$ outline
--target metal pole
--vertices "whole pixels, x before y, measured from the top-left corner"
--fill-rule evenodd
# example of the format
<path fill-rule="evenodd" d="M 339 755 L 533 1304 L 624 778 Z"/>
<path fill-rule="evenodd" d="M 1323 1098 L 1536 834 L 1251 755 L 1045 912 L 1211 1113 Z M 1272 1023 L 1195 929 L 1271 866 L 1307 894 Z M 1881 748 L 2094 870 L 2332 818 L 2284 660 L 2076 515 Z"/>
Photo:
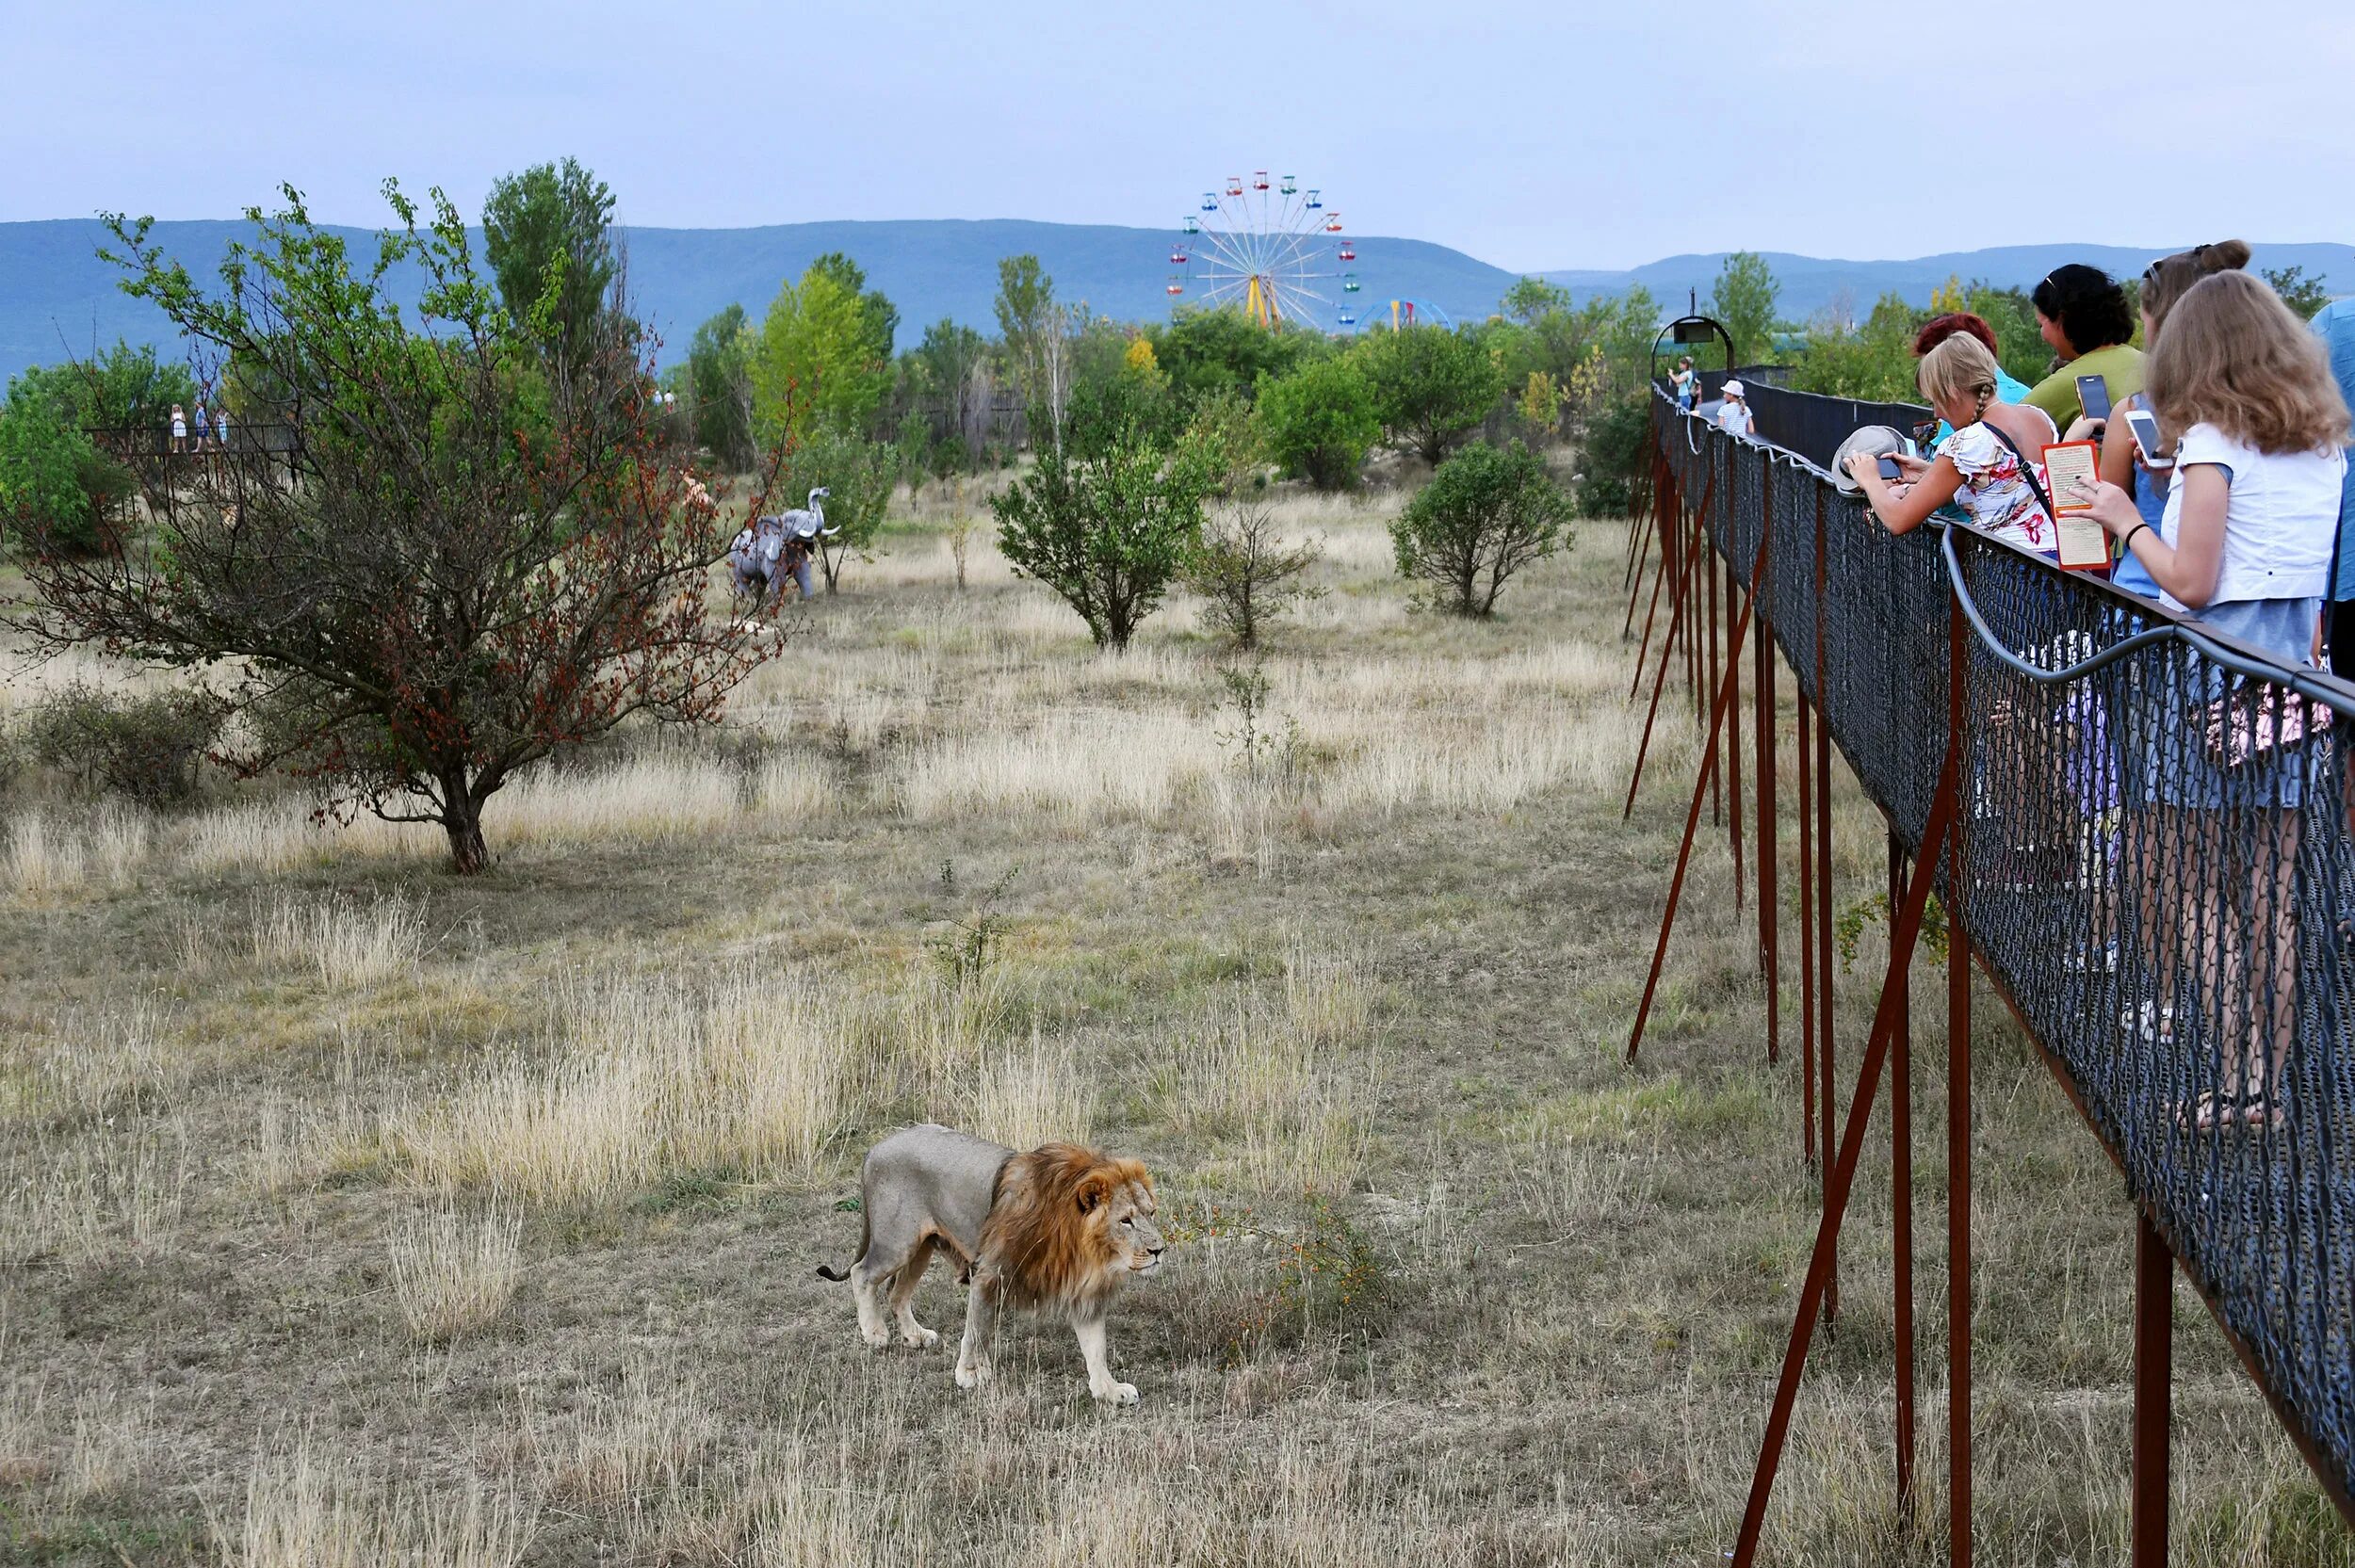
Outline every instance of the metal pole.
<path fill-rule="evenodd" d="M 1810 1172 L 1816 1167 L 1816 1026 L 1815 944 L 1813 825 L 1814 754 L 1811 704 L 1804 688 L 1797 693 L 1798 877 L 1801 932 L 1803 1157 Z"/>
<path fill-rule="evenodd" d="M 1778 826 L 1775 802 L 1778 756 L 1776 734 L 1776 677 L 1772 651 L 1772 625 L 1763 611 L 1754 619 L 1753 636 L 1756 765 L 1758 826 L 1755 840 L 1758 871 L 1761 965 L 1766 990 L 1767 1052 L 1769 1063 L 1778 1061 Z M 1772 485 L 1768 486 L 1765 503 L 1765 524 L 1761 537 L 1772 526 Z M 1761 588 L 1772 606 L 1771 566 Z"/>
<path fill-rule="evenodd" d="M 2168 1544 L 2171 1348 L 2174 1257 L 2163 1236 L 2138 1208 L 2135 1272 L 2134 1431 L 2132 1466 L 2132 1563 L 2135 1568 L 2167 1568 Z"/>
<path fill-rule="evenodd" d="M 1896 992 L 1903 987 L 1932 881 L 1930 872 L 1956 813 L 1957 748 L 1950 739 L 1924 834 L 1924 863 L 1916 866 L 1900 911 L 1892 912 L 1889 966 L 1837 1154 L 1827 1168 L 1824 1206 L 1739 1534 L 1731 1556 L 1734 1568 L 1752 1567 L 1795 1404 L 1799 1382 L 1819 1312 L 1828 1313 L 1836 1262 L 1836 1242 L 1851 1192 L 1882 1067 L 1894 1035 Z"/>
<path fill-rule="evenodd" d="M 1663 520 L 1659 526 L 1662 542 L 1662 555 L 1655 575 L 1628 701 L 1632 703 L 1638 690 L 1651 638 L 1663 583 L 1670 575 L 1674 556 L 1670 543 L 1674 530 Z M 1658 494 L 1661 498 L 1658 505 L 1674 508 L 1680 525 L 1682 518 L 1681 496 L 1672 478 L 1668 478 Z"/>
<path fill-rule="evenodd" d="M 1833 953 L 1834 891 L 1832 865 L 1830 728 L 1825 624 L 1827 591 L 1827 535 L 1824 488 L 1816 487 L 1814 659 L 1816 685 L 1820 707 L 1815 732 L 1815 829 L 1817 1020 L 1820 1036 L 1815 1056 L 1818 1074 L 1819 1146 L 1827 1158 L 1834 1146 L 1833 1130 L 1836 1102 Z M 1831 1258 L 1824 1315 L 1827 1326 L 1835 1324 L 1840 1310 L 1836 1244 Z"/>
<path fill-rule="evenodd" d="M 1705 531 L 1700 544 L 1704 551 L 1705 572 L 1701 580 L 1706 625 L 1703 665 L 1707 691 L 1714 692 L 1721 681 L 1720 653 L 1719 603 L 1723 590 L 1721 584 L 1721 559 Z M 1711 795 L 1711 820 L 1713 827 L 1721 825 L 1723 758 L 1712 752 L 1706 764 Z M 1713 725 L 1720 717 L 1713 712 Z"/>
<path fill-rule="evenodd" d="M 1649 972 L 1627 1048 L 1626 1060 L 1634 1061 L 1656 993 L 1696 836 L 1702 801 L 1707 792 L 1732 694 L 1734 671 L 1730 664 L 1715 692 L 1700 772 L 1696 784 Z M 1755 590 L 1767 555 L 1762 548 L 1753 567 L 1751 603 L 1755 604 Z M 1731 629 L 1731 641 L 1738 646 L 1747 628 L 1748 608 L 1745 607 L 1742 622 Z"/>
<path fill-rule="evenodd" d="M 1684 571 L 1679 574 L 1680 587 L 1673 603 L 1667 639 L 1664 641 L 1663 659 L 1658 671 L 1627 799 L 1623 810 L 1623 820 L 1630 816 L 1648 752 L 1648 746 L 1670 670 L 1674 661 L 1674 647 L 1679 629 L 1684 622 L 1684 609 L 1690 594 L 1682 580 L 1689 575 L 1692 558 L 1688 554 L 1683 560 Z M 1714 476 L 1704 487 L 1703 503 L 1705 507 L 1714 485 Z"/>
<path fill-rule="evenodd" d="M 1742 635 L 1734 629 L 1736 606 L 1742 595 L 1730 559 L 1726 575 L 1726 622 L 1730 632 L 1725 651 L 1728 679 L 1735 696 L 1728 708 L 1727 787 L 1730 809 L 1728 815 L 1736 913 L 1744 909 L 1744 870 L 1740 676 L 1744 650 Z M 1753 621 L 1755 606 L 1749 606 L 1746 614 Z"/>
<path fill-rule="evenodd" d="M 1971 1348 L 1972 1334 L 1972 1241 L 1971 940 L 1965 922 L 1965 813 L 1957 813 L 1946 844 L 1949 937 L 1948 942 L 1947 1202 L 1949 1453 L 1949 1560 L 1952 1568 L 1971 1568 L 1973 1558 L 1972 1497 L 1973 1456 Z M 1950 611 L 1949 748 L 1958 749 L 1966 733 L 1965 687 L 1967 631 L 1958 598 Z"/>
<path fill-rule="evenodd" d="M 1915 1389 L 1915 1348 L 1911 1203 L 1909 963 L 1906 972 L 1895 975 L 1895 1015 L 1892 1026 L 1891 1096 L 1892 1286 L 1895 1370 L 1896 1485 L 1901 1515 L 1911 1518 L 1916 1452 Z M 1907 886 L 1907 861 L 1902 844 L 1892 828 L 1888 837 L 1890 908 L 1895 911 Z"/>

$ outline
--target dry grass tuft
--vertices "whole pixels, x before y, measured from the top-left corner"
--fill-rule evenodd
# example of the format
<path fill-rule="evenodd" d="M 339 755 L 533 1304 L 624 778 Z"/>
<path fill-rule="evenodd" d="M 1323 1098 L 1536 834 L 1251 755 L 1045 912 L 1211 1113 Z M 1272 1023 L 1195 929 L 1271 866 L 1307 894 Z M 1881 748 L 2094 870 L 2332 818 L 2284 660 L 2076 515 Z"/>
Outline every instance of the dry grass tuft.
<path fill-rule="evenodd" d="M 314 970 L 322 984 L 333 990 L 381 982 L 415 968 L 427 948 L 423 902 L 414 903 L 397 893 L 361 900 L 340 893 L 323 900 L 283 894 L 256 923 L 252 946 L 256 960 L 266 964 Z"/>
<path fill-rule="evenodd" d="M 8 885 L 20 898 L 41 903 L 89 888 L 112 889 L 129 885 L 149 857 L 154 825 L 144 813 L 108 805 L 79 823 L 57 817 L 37 808 L 24 811 L 7 825 L 5 867 Z"/>
<path fill-rule="evenodd" d="M 1285 998 L 1287 1014 L 1291 1026 L 1310 1048 L 1327 1049 L 1361 1043 L 1371 1028 L 1376 992 L 1356 959 L 1317 953 L 1296 934 L 1287 945 L 1285 960 Z"/>
<path fill-rule="evenodd" d="M 657 1500 L 679 1489 L 691 1464 L 712 1440 L 713 1431 L 692 1387 L 671 1371 L 635 1365 L 625 1369 L 618 1395 L 598 1398 L 559 1418 L 528 1420 L 528 1433 L 542 1489 L 550 1497 L 578 1505 L 602 1508 Z"/>
<path fill-rule="evenodd" d="M 412 1333 L 423 1339 L 441 1340 L 474 1331 L 495 1319 L 514 1295 L 522 1276 L 520 1217 L 511 1212 L 466 1213 L 447 1204 L 404 1216 L 397 1224 L 389 1244 L 390 1270 L 397 1302 Z"/>
<path fill-rule="evenodd" d="M 1034 1028 L 1028 1051 L 1011 1052 L 984 1067 L 974 1091 L 968 1126 L 978 1135 L 1018 1149 L 1030 1149 L 1051 1140 L 1086 1143 L 1092 1132 L 1092 1088 L 1069 1039 L 1045 1042 Z"/>
<path fill-rule="evenodd" d="M 149 1253 L 175 1230 L 183 1214 L 191 1162 L 185 1133 L 140 1120 L 70 1140 L 54 1140 L 45 1135 L 17 1140 L 15 1148 L 0 1155 L 0 1264 L 18 1264 L 51 1255 L 79 1266 Z"/>
<path fill-rule="evenodd" d="M 737 773 L 716 761 L 666 752 L 595 769 L 544 767 L 527 772 L 493 798 L 484 814 L 486 834 L 495 848 L 598 839 L 657 841 L 721 832 L 743 816 L 744 802 Z"/>
<path fill-rule="evenodd" d="M 68 1499 L 78 1500 L 121 1491 L 136 1481 L 141 1466 L 142 1425 L 137 1413 L 126 1409 L 119 1395 L 111 1390 L 90 1390 L 76 1400 L 71 1444 L 57 1479 L 60 1491 Z"/>
<path fill-rule="evenodd" d="M 1287 962 L 1286 1008 L 1276 1013 L 1239 987 L 1178 1039 L 1173 1058 L 1155 1080 L 1161 1114 L 1179 1131 L 1237 1145 L 1236 1162 L 1243 1181 L 1261 1190 L 1337 1192 L 1345 1188 L 1363 1164 L 1372 1100 L 1364 1059 L 1338 1060 L 1332 1043 L 1340 1039 L 1361 1039 L 1372 1009 L 1371 994 L 1349 963 L 1316 959 L 1296 947 Z"/>
<path fill-rule="evenodd" d="M 160 1110 L 170 1091 L 185 1082 L 190 1074 L 185 1056 L 171 1050 L 168 1015 L 159 1004 L 142 999 L 122 1012 L 89 1016 L 76 1012 L 60 1013 L 46 1036 L 24 1036 L 0 1046 L 0 1070 L 9 1066 L 11 1055 L 22 1062 L 22 1072 L 0 1075 L 0 1115 L 56 1121 L 98 1119 L 131 1109 Z"/>
<path fill-rule="evenodd" d="M 530 1544 L 534 1527 L 527 1511 L 512 1498 L 490 1496 L 471 1485 L 451 1497 L 403 1492 L 387 1496 L 314 1456 L 306 1440 L 289 1455 L 256 1466 L 250 1481 L 243 1522 L 234 1536 L 217 1520 L 216 1540 L 227 1568 L 381 1568 L 397 1563 L 408 1568 L 516 1568 Z"/>
<path fill-rule="evenodd" d="M 400 1118 L 389 1130 L 394 1145 L 429 1187 L 488 1189 L 544 1204 L 593 1203 L 642 1184 L 664 1167 L 727 1172 L 756 1178 L 807 1175 L 842 1120 L 853 1079 L 853 1041 L 840 1010 L 805 978 L 788 971 L 732 974 L 703 994 L 674 983 L 627 984 L 576 995 L 569 1036 L 552 1061 L 509 1059 L 426 1113 Z"/>
<path fill-rule="evenodd" d="M 300 800 L 286 798 L 273 801 L 228 806 L 193 818 L 179 835 L 182 858 L 188 867 L 202 873 L 277 872 L 357 859 L 424 859 L 447 854 L 447 840 L 439 831 L 426 825 L 386 822 L 365 814 L 347 823 L 315 820 L 311 808 Z"/>

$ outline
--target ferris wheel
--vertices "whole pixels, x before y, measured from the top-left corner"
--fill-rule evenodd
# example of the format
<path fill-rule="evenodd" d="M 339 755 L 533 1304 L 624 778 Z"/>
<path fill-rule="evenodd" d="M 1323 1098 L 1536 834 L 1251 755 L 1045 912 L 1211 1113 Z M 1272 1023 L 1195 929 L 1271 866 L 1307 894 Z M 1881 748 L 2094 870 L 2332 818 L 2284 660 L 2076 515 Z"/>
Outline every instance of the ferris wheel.
<path fill-rule="evenodd" d="M 1326 206 L 1318 188 L 1302 188 L 1291 173 L 1275 181 L 1262 170 L 1248 178 L 1230 174 L 1220 188 L 1203 192 L 1197 210 L 1186 214 L 1170 253 L 1171 273 L 1165 289 L 1174 301 L 1192 290 L 1210 307 L 1235 306 L 1264 328 L 1286 322 L 1355 326 L 1361 284 L 1352 266 L 1357 257 L 1339 213 Z"/>

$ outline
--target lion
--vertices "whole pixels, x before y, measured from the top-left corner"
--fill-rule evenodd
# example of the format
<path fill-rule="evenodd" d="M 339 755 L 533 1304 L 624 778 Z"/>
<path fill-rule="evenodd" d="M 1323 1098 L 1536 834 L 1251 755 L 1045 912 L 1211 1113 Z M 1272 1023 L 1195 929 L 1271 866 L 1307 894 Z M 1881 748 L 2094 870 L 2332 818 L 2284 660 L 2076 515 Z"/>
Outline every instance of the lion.
<path fill-rule="evenodd" d="M 891 1342 L 883 1303 L 886 1301 L 901 1344 L 918 1350 L 934 1346 L 940 1336 L 913 1318 L 911 1299 L 935 1253 L 950 1253 L 970 1291 L 955 1376 L 960 1387 L 975 1388 L 991 1377 L 991 1350 L 999 1316 L 1007 1309 L 1058 1318 L 1071 1325 L 1085 1362 L 1091 1396 L 1120 1406 L 1137 1402 L 1137 1388 L 1113 1377 L 1108 1366 L 1105 1323 L 1111 1298 L 1124 1281 L 1158 1272 L 1164 1253 L 1151 1177 L 1141 1162 L 1065 1142 L 1050 1142 L 1025 1154 L 935 1123 L 904 1128 L 877 1143 L 864 1161 L 862 1250 L 846 1273 L 819 1266 L 820 1278 L 852 1284 L 863 1341 L 879 1349 Z"/>

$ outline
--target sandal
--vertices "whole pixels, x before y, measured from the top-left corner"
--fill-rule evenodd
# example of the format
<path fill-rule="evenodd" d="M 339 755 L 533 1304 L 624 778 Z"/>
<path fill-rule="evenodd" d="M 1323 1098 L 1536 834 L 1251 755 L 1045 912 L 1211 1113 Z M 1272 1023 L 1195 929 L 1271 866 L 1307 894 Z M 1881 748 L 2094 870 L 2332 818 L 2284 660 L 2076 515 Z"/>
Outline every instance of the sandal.
<path fill-rule="evenodd" d="M 2197 1132 L 2208 1133 L 2221 1130 L 2279 1128 L 2282 1124 L 2282 1113 L 2262 1086 L 2233 1091 L 2205 1091 L 2176 1110 L 2177 1125 Z"/>

